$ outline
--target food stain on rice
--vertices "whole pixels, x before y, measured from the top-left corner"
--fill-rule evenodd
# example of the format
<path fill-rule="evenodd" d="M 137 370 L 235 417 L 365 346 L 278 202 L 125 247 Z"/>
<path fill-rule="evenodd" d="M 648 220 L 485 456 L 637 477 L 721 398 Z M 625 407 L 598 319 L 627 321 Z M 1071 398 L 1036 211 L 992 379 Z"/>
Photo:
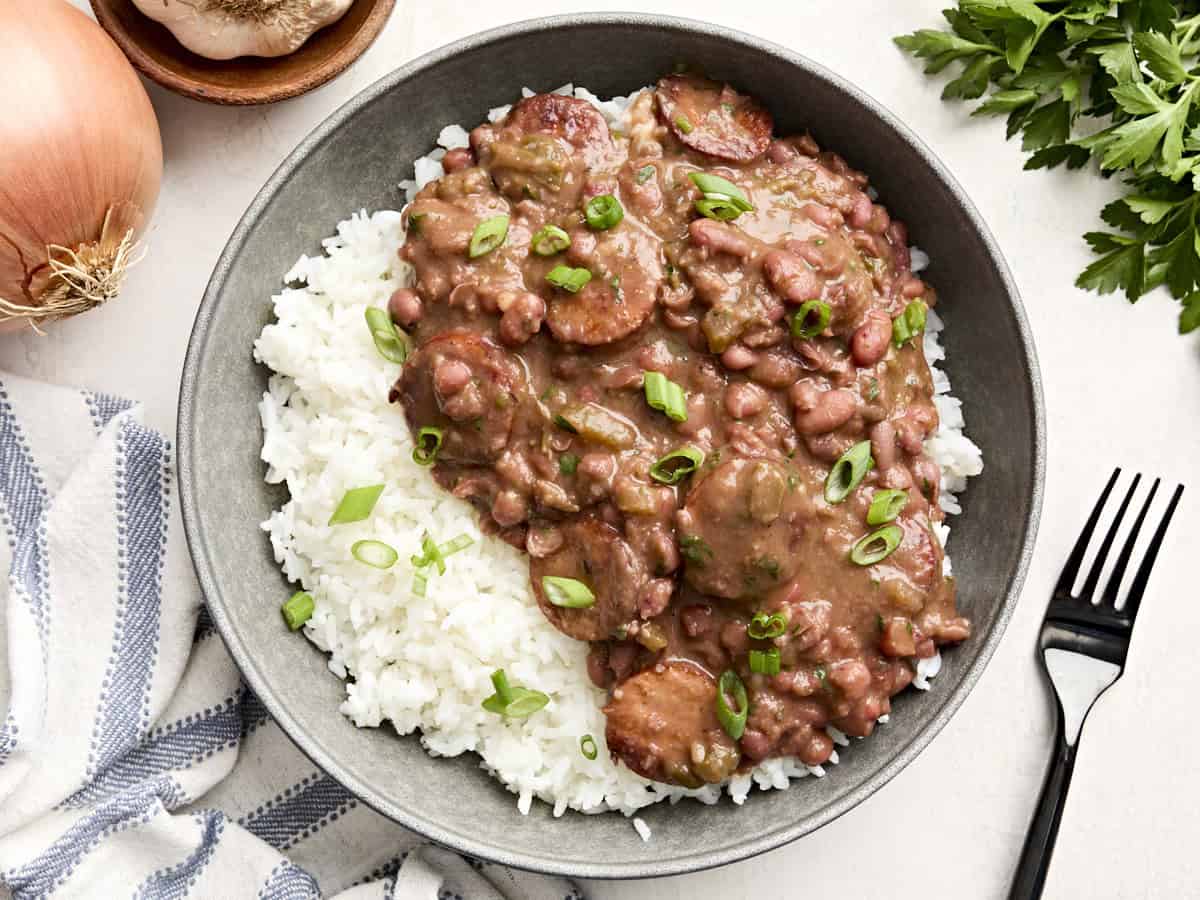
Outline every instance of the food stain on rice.
<path fill-rule="evenodd" d="M 544 617 L 530 589 L 527 562 L 522 554 L 498 538 L 481 534 L 474 508 L 439 488 L 428 469 L 412 461 L 413 443 L 402 413 L 387 400 L 402 366 L 380 359 L 363 318 L 368 307 L 386 308 L 391 292 L 412 282 L 411 268 L 395 255 L 405 236 L 399 211 L 362 212 L 338 224 L 336 234 L 323 242 L 323 256 L 301 258 L 283 280 L 288 286 L 273 298 L 276 319 L 255 342 L 254 357 L 274 371 L 260 405 L 267 482 L 286 484 L 291 498 L 263 524 L 285 576 L 313 594 L 315 610 L 304 631 L 328 655 L 331 672 L 348 681 L 341 711 L 359 727 L 376 727 L 388 720 L 400 735 L 419 731 L 422 745 L 435 756 L 477 752 L 483 766 L 518 796 L 518 809 L 526 814 L 535 796 L 552 805 L 554 813 L 619 811 L 629 815 L 659 800 L 689 797 L 715 804 L 724 790 L 740 805 L 752 789 L 785 789 L 793 779 L 826 773 L 791 758 L 773 758 L 723 784 L 689 789 L 647 780 L 612 762 L 605 744 L 604 692 L 594 686 L 586 670 L 587 645 L 560 632 Z M 982 470 L 980 450 L 964 436 L 960 401 L 951 396 L 948 377 L 934 366 L 945 354 L 937 338 L 943 323 L 931 310 L 924 338 L 942 424 L 926 448 L 942 468 L 942 506 L 949 514 L 961 511 L 953 495 Z M 494 691 L 489 676 L 502 668 L 514 684 L 535 686 L 551 698 L 546 706 L 522 720 L 488 714 L 479 704 Z M 426 531 L 439 543 L 464 534 L 474 543 L 446 559 L 446 574 L 430 577 L 424 596 L 414 594 L 412 557 L 422 555 L 421 536 Z M 329 517 L 347 490 L 380 482 L 387 485 L 368 520 L 329 527 Z M 465 142 L 466 130 L 452 124 L 439 133 L 440 148 L 415 163 L 415 180 L 400 185 L 410 196 L 422 184 L 441 175 L 440 156 Z M 359 540 L 381 540 L 397 550 L 400 562 L 383 571 L 354 560 L 349 548 Z M 612 122 L 618 121 L 629 98 L 603 101 L 569 84 L 558 91 L 590 101 Z M 913 685 L 925 690 L 942 663 L 937 656 L 919 662 Z M 599 753 L 590 760 L 580 750 L 580 735 L 594 735 Z M 636 816 L 632 825 L 646 841 L 651 829 Z M 846 736 L 832 727 L 828 732 L 839 747 L 848 747 Z M 508 110 L 502 107 L 488 115 L 495 121 Z M 943 543 L 950 529 L 939 527 Z"/>

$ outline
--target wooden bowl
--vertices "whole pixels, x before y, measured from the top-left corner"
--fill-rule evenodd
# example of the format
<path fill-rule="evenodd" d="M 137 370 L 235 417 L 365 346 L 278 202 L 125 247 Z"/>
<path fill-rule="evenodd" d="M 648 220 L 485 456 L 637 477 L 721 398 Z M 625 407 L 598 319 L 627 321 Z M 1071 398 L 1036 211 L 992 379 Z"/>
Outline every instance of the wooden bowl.
<path fill-rule="evenodd" d="M 190 52 L 163 26 L 141 13 L 130 0 L 90 0 L 96 18 L 138 70 L 168 89 L 202 101 L 230 105 L 266 104 L 297 96 L 318 87 L 342 72 L 369 47 L 383 28 L 396 0 L 357 0 L 339 21 L 314 33 L 304 45 L 290 55 L 272 58 L 245 57 L 229 60 L 211 60 Z"/>

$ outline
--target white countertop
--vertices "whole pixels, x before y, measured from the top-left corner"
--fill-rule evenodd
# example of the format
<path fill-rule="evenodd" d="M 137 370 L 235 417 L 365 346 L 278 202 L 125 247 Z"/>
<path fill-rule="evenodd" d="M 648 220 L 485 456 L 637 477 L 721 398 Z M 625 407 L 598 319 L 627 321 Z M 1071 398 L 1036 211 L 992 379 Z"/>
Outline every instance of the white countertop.
<path fill-rule="evenodd" d="M 937 25 L 946 0 L 808 0 L 777 5 L 701 0 L 660 0 L 647 4 L 568 0 L 537 9 L 474 0 L 434 3 L 401 1 L 379 41 L 348 73 L 306 97 L 266 108 L 228 109 L 193 102 L 147 84 L 163 131 L 166 170 L 145 261 L 132 272 L 120 301 L 54 328 L 46 338 L 28 334 L 0 339 L 0 369 L 112 392 L 143 401 L 150 424 L 173 436 L 179 375 L 192 320 L 213 264 L 240 215 L 273 169 L 305 134 L 345 100 L 402 62 L 461 36 L 531 13 L 629 8 L 707 19 L 787 44 L 857 83 L 906 121 L 948 165 L 975 202 L 1008 256 L 1033 326 L 1044 378 L 1049 436 L 1046 496 L 1036 553 L 1021 603 L 990 666 L 955 718 L 914 763 L 875 796 L 828 827 L 772 854 L 716 871 L 651 882 L 593 883 L 586 887 L 592 898 L 766 898 L 806 896 L 991 898 L 1004 895 L 1049 755 L 1052 706 L 1034 657 L 1035 637 L 1052 583 L 1094 498 L 1115 464 L 1191 483 L 1144 603 L 1124 678 L 1098 704 L 1087 724 L 1047 890 L 1047 897 L 1178 897 L 1194 895 L 1200 882 L 1200 787 L 1194 753 L 1200 726 L 1190 709 L 1200 669 L 1193 629 L 1200 629 L 1200 593 L 1190 570 L 1187 533 L 1200 505 L 1200 338 L 1175 335 L 1178 305 L 1159 292 L 1132 308 L 1121 296 L 1100 298 L 1071 287 L 1090 256 L 1079 235 L 1098 226 L 1097 212 L 1116 187 L 1088 173 L 1024 173 L 1018 145 L 1003 142 L 1003 122 L 968 118 L 961 106 L 939 102 L 940 82 L 930 81 L 889 42 L 893 34 Z"/>

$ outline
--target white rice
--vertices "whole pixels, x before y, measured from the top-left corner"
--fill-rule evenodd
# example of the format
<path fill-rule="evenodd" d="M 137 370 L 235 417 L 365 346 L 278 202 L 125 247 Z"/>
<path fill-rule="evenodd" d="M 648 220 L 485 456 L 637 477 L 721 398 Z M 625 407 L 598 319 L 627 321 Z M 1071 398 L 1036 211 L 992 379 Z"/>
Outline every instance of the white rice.
<path fill-rule="evenodd" d="M 254 345 L 255 358 L 274 370 L 260 405 L 268 483 L 286 482 L 291 499 L 263 524 L 285 575 L 312 593 L 316 607 L 304 633 L 329 656 L 329 670 L 348 682 L 341 711 L 360 727 L 377 727 L 387 720 L 401 735 L 420 730 L 420 741 L 433 756 L 478 752 L 482 765 L 516 794 L 523 813 L 538 796 L 559 815 L 569 808 L 587 812 L 618 810 L 629 815 L 652 803 L 686 796 L 715 804 L 725 789 L 736 804 L 744 803 L 752 787 L 784 790 L 792 779 L 825 775 L 824 767 L 806 767 L 794 759 L 772 759 L 722 785 L 689 790 L 649 781 L 610 761 L 604 739 L 603 694 L 586 675 L 587 644 L 562 635 L 544 618 L 530 589 L 525 556 L 497 538 L 481 536 L 473 507 L 438 488 L 428 470 L 411 462 L 412 442 L 403 416 L 386 398 L 401 366 L 380 359 L 363 320 L 367 307 L 384 307 L 392 291 L 411 282 L 412 272 L 395 254 L 404 239 L 399 211 L 361 212 L 338 224 L 321 257 L 302 257 L 284 279 L 290 286 L 273 298 L 276 322 L 266 327 Z M 942 506 L 949 513 L 960 512 L 953 494 L 982 469 L 980 450 L 964 436 L 960 401 L 952 397 L 945 373 L 932 368 L 941 427 L 927 447 L 943 469 Z M 524 720 L 507 720 L 482 710 L 481 701 L 493 692 L 489 675 L 501 667 L 512 682 L 548 693 L 551 703 Z M 425 530 L 440 542 L 464 533 L 475 540 L 471 547 L 450 557 L 446 575 L 430 577 L 426 597 L 413 595 L 411 562 Z M 367 522 L 329 527 L 326 521 L 347 489 L 377 483 L 388 485 Z M 415 180 L 401 184 L 409 195 L 442 172 L 438 161 L 448 148 L 466 146 L 467 130 L 450 124 L 438 136 L 439 149 L 415 162 Z M 350 545 L 366 537 L 384 541 L 397 549 L 401 561 L 384 572 L 353 559 Z M 582 88 L 567 85 L 557 90 L 592 102 L 613 124 L 619 121 L 631 98 L 602 101 Z M 930 312 L 924 346 L 931 366 L 945 356 L 937 338 L 943 322 Z M 939 656 L 919 662 L 914 686 L 925 690 L 942 663 Z M 585 733 L 593 736 L 600 752 L 594 761 L 583 757 L 578 744 Z M 838 748 L 850 743 L 840 731 L 828 729 Z M 645 840 L 650 829 L 637 817 L 632 823 Z M 495 120 L 508 110 L 502 107 L 488 115 Z"/>

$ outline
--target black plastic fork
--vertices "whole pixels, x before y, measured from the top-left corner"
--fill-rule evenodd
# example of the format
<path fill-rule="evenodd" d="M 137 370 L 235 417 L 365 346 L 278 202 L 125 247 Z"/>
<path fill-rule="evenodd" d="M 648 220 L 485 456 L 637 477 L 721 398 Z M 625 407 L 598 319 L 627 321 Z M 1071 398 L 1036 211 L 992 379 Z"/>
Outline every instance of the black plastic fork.
<path fill-rule="evenodd" d="M 1133 524 L 1102 594 L 1096 594 L 1101 572 L 1142 476 L 1135 476 L 1101 544 L 1079 595 L 1071 592 L 1098 521 L 1122 470 L 1115 469 L 1072 551 L 1056 585 L 1040 632 L 1040 660 L 1055 690 L 1057 700 L 1056 751 L 1045 780 L 1009 895 L 1010 900 L 1030 900 L 1041 896 L 1074 767 L 1078 740 L 1086 716 L 1099 696 L 1118 680 L 1123 671 L 1136 616 L 1153 566 L 1169 524 L 1183 493 L 1183 485 L 1177 486 L 1134 577 L 1124 606 L 1117 609 L 1118 593 L 1140 530 L 1161 482 L 1156 479 Z"/>

